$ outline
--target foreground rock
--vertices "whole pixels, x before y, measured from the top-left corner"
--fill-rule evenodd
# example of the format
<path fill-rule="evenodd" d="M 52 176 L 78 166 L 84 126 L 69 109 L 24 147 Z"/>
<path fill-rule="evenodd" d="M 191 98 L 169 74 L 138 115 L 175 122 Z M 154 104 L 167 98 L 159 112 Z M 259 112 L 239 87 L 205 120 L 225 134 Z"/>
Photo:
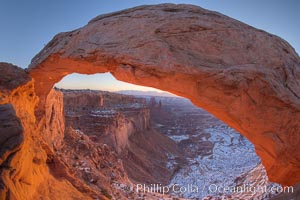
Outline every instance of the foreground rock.
<path fill-rule="evenodd" d="M 0 118 L 0 199 L 16 199 L 20 200 L 35 199 L 91 199 L 96 196 L 99 200 L 107 198 L 99 192 L 94 191 L 68 173 L 68 168 L 56 159 L 57 157 L 51 149 L 52 145 L 51 137 L 45 140 L 45 134 L 51 132 L 52 136 L 58 133 L 53 129 L 60 127 L 54 124 L 58 122 L 55 118 L 52 123 L 47 123 L 44 116 L 38 125 L 34 114 L 34 110 L 39 98 L 35 95 L 34 88 L 34 82 L 23 69 L 7 63 L 0 63 L 0 69 L 1 73 L 0 78 L 1 85 Z M 58 107 L 54 107 L 53 112 L 59 111 Z M 52 137 L 53 140 L 58 137 Z"/>
<path fill-rule="evenodd" d="M 130 188 L 132 184 L 124 170 L 122 164 L 115 153 L 106 146 L 91 141 L 88 136 L 79 133 L 71 128 L 67 128 L 65 133 L 65 122 L 63 100 L 63 96 L 61 92 L 53 90 L 49 93 L 46 99 L 45 109 L 45 113 L 38 122 L 34 114 L 34 109 L 38 102 L 38 98 L 35 94 L 34 89 L 34 81 L 28 76 L 27 72 L 22 69 L 7 63 L 0 63 L 1 100 L 0 105 L 0 199 L 16 199 L 20 200 L 39 199 L 64 199 L 68 200 L 81 199 L 109 199 L 113 197 L 119 199 L 129 199 L 143 197 L 139 199 L 155 199 L 150 195 L 144 197 L 136 193 Z M 168 143 L 161 139 L 158 143 L 161 147 Z M 152 132 L 149 132 L 146 139 L 150 138 L 148 141 L 154 138 Z M 156 151 L 150 159 L 159 157 L 159 153 Z M 127 149 L 128 152 L 137 153 L 134 149 Z M 140 142 L 144 138 L 140 136 L 136 139 Z M 135 158 L 145 156 L 145 154 L 141 154 Z M 128 163 L 134 163 L 128 158 Z M 131 142 L 132 147 L 137 144 Z M 140 167 L 141 172 L 146 169 Z M 140 128 L 148 128 L 145 126 L 140 126 Z M 159 197 L 159 194 L 152 194 Z M 126 151 L 122 154 L 126 155 Z M 158 174 L 163 178 L 162 174 Z"/>
<path fill-rule="evenodd" d="M 30 75 L 34 78 L 36 84 L 35 90 L 41 101 L 36 113 L 42 115 L 44 108 L 45 98 L 54 84 L 66 75 L 74 72 L 88 74 L 107 72 L 111 72 L 117 79 L 128 82 L 162 89 L 188 98 L 198 105 L 211 113 L 247 137 L 255 146 L 257 153 L 261 158 L 271 181 L 283 184 L 295 184 L 300 181 L 300 139 L 299 135 L 300 125 L 300 62 L 299 57 L 295 51 L 287 42 L 276 36 L 254 28 L 216 12 L 209 11 L 195 6 L 164 4 L 155 6 L 142 6 L 114 13 L 99 16 L 90 21 L 86 26 L 76 30 L 56 35 L 40 53 L 34 57 L 29 68 Z"/>

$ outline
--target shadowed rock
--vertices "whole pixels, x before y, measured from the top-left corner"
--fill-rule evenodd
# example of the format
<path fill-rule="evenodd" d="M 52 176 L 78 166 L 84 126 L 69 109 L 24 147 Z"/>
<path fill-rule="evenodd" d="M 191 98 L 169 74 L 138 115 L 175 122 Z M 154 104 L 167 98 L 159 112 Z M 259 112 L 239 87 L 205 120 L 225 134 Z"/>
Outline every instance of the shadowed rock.
<path fill-rule="evenodd" d="M 0 165 L 2 165 L 4 161 L 8 158 L 8 156 L 19 150 L 24 140 L 23 129 L 23 128 L 20 121 L 16 115 L 15 111 L 11 104 L 2 104 L 4 105 L 0 105 Z"/>
<path fill-rule="evenodd" d="M 0 63 L 0 103 L 2 104 L 7 103 L 8 99 L 7 98 L 12 92 L 15 89 L 22 85 L 24 85 L 30 81 L 31 79 L 26 72 L 22 69 L 16 66 L 9 63 L 1 62 Z"/>

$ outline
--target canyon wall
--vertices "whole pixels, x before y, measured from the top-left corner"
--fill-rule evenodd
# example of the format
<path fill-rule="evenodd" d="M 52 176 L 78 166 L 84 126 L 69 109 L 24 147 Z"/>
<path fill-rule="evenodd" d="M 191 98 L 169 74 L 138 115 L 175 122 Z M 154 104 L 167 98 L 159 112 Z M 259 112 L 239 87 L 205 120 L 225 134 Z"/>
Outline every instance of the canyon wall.
<path fill-rule="evenodd" d="M 182 156 L 177 144 L 170 139 L 152 128 L 150 122 L 150 111 L 145 99 L 132 96 L 100 91 L 80 90 L 62 90 L 64 97 L 64 102 L 66 121 L 66 127 L 70 127 L 80 133 L 87 135 L 95 143 L 108 145 L 112 151 L 116 152 L 118 156 L 123 162 L 126 173 L 131 180 L 140 183 L 162 183 L 167 184 L 176 169 L 169 169 L 166 167 L 168 162 L 168 155 L 172 155 L 179 158 L 177 160 L 183 162 Z M 89 101 L 85 101 L 88 97 Z M 100 104 L 97 102 L 103 102 Z"/>
<path fill-rule="evenodd" d="M 112 147 L 116 152 L 121 153 L 128 144 L 129 137 L 136 132 L 148 130 L 150 126 L 150 120 L 149 109 L 143 106 L 144 100 L 140 98 L 134 98 L 136 97 L 101 91 L 79 90 L 62 90 L 64 98 L 63 97 L 63 102 L 65 109 L 65 113 L 67 125 L 77 130 L 79 130 L 91 137 L 96 142 L 106 143 Z"/>
<path fill-rule="evenodd" d="M 188 98 L 196 105 L 203 108 L 248 138 L 255 146 L 257 153 L 261 158 L 271 181 L 283 184 L 295 184 L 300 181 L 300 139 L 299 135 L 300 125 L 300 59 L 294 49 L 284 40 L 274 35 L 252 27 L 216 12 L 210 11 L 191 5 L 162 4 L 154 6 L 142 6 L 96 17 L 85 26 L 73 31 L 58 34 L 33 59 L 28 71 L 35 81 L 35 91 L 41 101 L 36 111 L 37 116 L 43 114 L 45 98 L 55 83 L 62 79 L 66 75 L 75 72 L 85 74 L 111 72 L 117 79 L 135 84 L 154 87 Z"/>
<path fill-rule="evenodd" d="M 46 155 L 41 146 L 34 140 L 37 136 L 35 121 L 34 108 L 37 102 L 37 98 L 34 92 L 34 83 L 33 81 L 24 70 L 12 65 L 5 63 L 0 63 L 1 75 L 0 74 L 1 90 L 1 119 L 1 167 L 0 171 L 1 175 L 0 188 L 0 195 L 1 199 L 25 199 L 28 197 L 33 197 L 35 193 L 35 190 L 43 180 L 43 176 L 46 172 L 45 162 L 46 158 Z"/>
<path fill-rule="evenodd" d="M 56 90 L 51 90 L 47 97 L 46 101 L 45 110 L 45 117 L 41 121 L 40 123 L 42 127 L 41 134 L 41 135 L 48 145 L 52 150 L 61 148 L 60 147 L 64 136 L 65 126 L 64 106 L 63 103 L 63 94 L 60 92 Z"/>
<path fill-rule="evenodd" d="M 34 91 L 34 82 L 23 69 L 7 63 L 0 63 L 0 73 L 1 93 L 0 108 L 1 112 L 0 117 L 0 131 L 1 135 L 0 144 L 0 199 L 7 199 L 25 200 L 34 199 L 91 199 L 96 196 L 101 199 L 105 199 L 104 196 L 90 189 L 83 190 L 82 188 L 86 188 L 85 184 L 77 181 L 70 175 L 68 175 L 66 166 L 62 165 L 57 169 L 53 168 L 54 165 L 59 165 L 59 161 L 54 161 L 55 155 L 52 149 L 56 144 L 52 139 L 62 138 L 61 133 L 63 126 L 63 119 L 60 114 L 62 108 L 56 100 L 50 101 L 56 94 L 50 92 L 48 101 L 50 109 L 47 109 L 47 120 L 43 117 L 42 121 L 37 123 L 34 112 L 38 99 Z M 59 176 L 54 172 L 59 170 L 63 174 L 64 179 L 60 180 Z"/>

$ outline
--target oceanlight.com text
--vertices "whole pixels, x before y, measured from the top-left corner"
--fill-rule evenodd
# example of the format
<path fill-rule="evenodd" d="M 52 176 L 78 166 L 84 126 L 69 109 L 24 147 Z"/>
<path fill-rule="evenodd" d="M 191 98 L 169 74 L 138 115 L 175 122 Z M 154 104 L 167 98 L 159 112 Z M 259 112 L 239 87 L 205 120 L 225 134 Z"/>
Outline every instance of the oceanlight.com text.
<path fill-rule="evenodd" d="M 250 193 L 254 194 L 259 193 L 291 193 L 295 192 L 293 186 L 284 186 L 276 185 L 268 187 L 266 186 L 254 186 L 246 184 L 245 184 L 238 186 L 228 186 L 222 185 L 212 184 L 208 186 L 203 186 L 203 187 L 191 184 L 185 185 L 187 186 L 183 186 L 176 184 L 175 184 L 171 186 L 165 186 L 161 184 L 152 184 L 148 185 L 144 184 L 138 184 L 134 187 L 137 193 L 159 193 L 163 194 L 176 193 L 200 193 L 207 192 L 210 194 L 223 194 L 246 193 Z"/>

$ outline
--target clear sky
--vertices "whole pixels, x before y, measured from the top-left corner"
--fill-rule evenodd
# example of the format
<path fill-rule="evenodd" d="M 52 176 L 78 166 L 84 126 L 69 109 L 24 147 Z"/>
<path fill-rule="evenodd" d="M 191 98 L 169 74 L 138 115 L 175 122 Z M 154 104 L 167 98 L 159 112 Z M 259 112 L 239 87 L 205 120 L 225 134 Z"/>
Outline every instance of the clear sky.
<path fill-rule="evenodd" d="M 98 15 L 132 7 L 145 4 L 174 3 L 181 3 L 198 5 L 204 8 L 217 11 L 255 27 L 262 29 L 279 36 L 288 41 L 296 50 L 299 55 L 300 49 L 300 0 L 205 0 L 171 0 L 167 1 L 161 0 L 70 0 L 0 0 L 0 61 L 13 63 L 23 68 L 27 67 L 31 60 L 52 38 L 56 34 L 60 32 L 69 31 L 80 27 L 86 24 L 91 19 Z M 62 87 L 83 88 L 116 90 L 121 89 L 134 89 L 147 90 L 147 88 L 136 87 L 129 84 L 118 83 L 110 74 L 89 76 L 85 75 L 70 75 L 58 84 Z"/>

